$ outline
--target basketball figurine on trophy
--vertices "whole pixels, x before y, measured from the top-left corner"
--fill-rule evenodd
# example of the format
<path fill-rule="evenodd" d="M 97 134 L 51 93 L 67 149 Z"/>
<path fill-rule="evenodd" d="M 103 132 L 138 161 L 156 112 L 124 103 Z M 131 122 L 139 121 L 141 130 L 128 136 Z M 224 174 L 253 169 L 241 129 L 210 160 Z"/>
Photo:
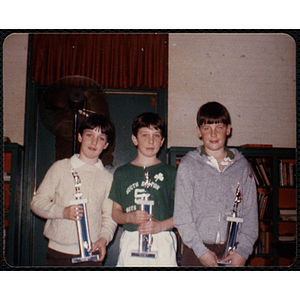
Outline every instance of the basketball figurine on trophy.
<path fill-rule="evenodd" d="M 228 216 L 226 219 L 228 223 L 227 228 L 227 236 L 226 241 L 224 245 L 223 251 L 221 259 L 217 260 L 220 265 L 227 263 L 221 262 L 222 259 L 226 257 L 236 249 L 237 243 L 236 241 L 239 224 L 243 222 L 243 218 L 238 217 L 238 206 L 241 201 L 241 195 L 239 187 L 239 182 L 237 185 L 235 196 L 236 195 L 234 203 L 232 212 L 232 216 Z M 232 261 L 228 261 L 229 264 Z"/>
<path fill-rule="evenodd" d="M 95 261 L 99 260 L 99 255 L 92 255 L 92 243 L 90 237 L 88 220 L 87 213 L 86 202 L 87 204 L 87 199 L 82 199 L 82 194 L 80 190 L 81 185 L 81 181 L 79 176 L 77 172 L 72 169 L 71 171 L 74 179 L 75 189 L 75 200 L 70 201 L 71 205 L 81 205 L 83 209 L 83 216 L 81 220 L 76 221 L 78 236 L 80 252 L 81 256 L 72 259 L 72 263 L 76 263 L 90 261 Z"/>
<path fill-rule="evenodd" d="M 139 234 L 139 240 L 138 251 L 133 251 L 131 252 L 131 256 L 137 257 L 141 257 L 156 258 L 157 253 L 151 251 L 151 248 L 153 240 L 152 234 L 142 235 L 144 234 Z M 150 183 L 150 179 L 149 172 L 146 172 L 146 167 L 144 167 L 145 185 L 144 184 L 145 189 L 145 193 L 142 195 L 141 199 L 137 199 L 135 202 L 140 205 L 140 209 L 143 211 L 147 211 L 148 214 L 152 214 L 153 207 L 154 203 L 154 200 L 149 200 L 150 195 L 149 191 Z"/>

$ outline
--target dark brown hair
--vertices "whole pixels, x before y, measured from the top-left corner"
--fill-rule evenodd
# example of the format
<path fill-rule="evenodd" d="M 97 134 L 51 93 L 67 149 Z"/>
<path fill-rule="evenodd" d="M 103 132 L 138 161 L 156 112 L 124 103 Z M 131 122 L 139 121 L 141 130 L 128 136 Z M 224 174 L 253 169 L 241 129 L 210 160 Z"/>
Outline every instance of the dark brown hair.
<path fill-rule="evenodd" d="M 198 111 L 197 116 L 197 124 L 199 128 L 202 125 L 209 124 L 222 123 L 226 125 L 226 126 L 230 124 L 231 124 L 231 119 L 228 111 L 225 106 L 217 102 L 207 102 L 206 104 L 202 105 Z"/>
<path fill-rule="evenodd" d="M 86 129 L 90 129 L 92 130 L 98 127 L 100 128 L 102 133 L 104 133 L 107 137 L 107 141 L 109 144 L 109 146 L 113 145 L 113 144 L 115 137 L 115 127 L 111 119 L 108 117 L 104 115 L 100 114 L 92 114 L 81 123 L 78 130 L 81 135 L 82 135 L 84 130 Z"/>
<path fill-rule="evenodd" d="M 133 121 L 132 128 L 132 133 L 136 138 L 139 129 L 144 127 L 148 127 L 148 128 L 152 127 L 159 131 L 160 128 L 162 137 L 165 138 L 166 136 L 166 127 L 164 119 L 162 117 L 155 113 L 149 112 L 145 112 L 136 117 Z"/>

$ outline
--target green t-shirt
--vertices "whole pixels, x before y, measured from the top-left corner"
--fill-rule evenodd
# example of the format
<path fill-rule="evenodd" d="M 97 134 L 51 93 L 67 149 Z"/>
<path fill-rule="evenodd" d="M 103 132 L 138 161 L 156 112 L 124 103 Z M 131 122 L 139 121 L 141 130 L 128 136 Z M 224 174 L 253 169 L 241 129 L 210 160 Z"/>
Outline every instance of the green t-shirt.
<path fill-rule="evenodd" d="M 154 200 L 153 213 L 153 218 L 159 221 L 162 221 L 168 219 L 173 216 L 174 202 L 174 195 L 176 172 L 175 167 L 162 163 L 153 166 L 147 167 L 146 171 L 149 171 L 150 181 L 150 186 L 149 191 L 150 195 L 149 200 Z M 130 163 L 118 168 L 115 172 L 109 198 L 119 204 L 122 208 L 124 212 L 131 212 L 140 209 L 140 205 L 134 201 L 140 199 L 145 192 L 144 183 L 145 185 L 145 179 L 143 167 L 136 166 Z M 124 224 L 123 228 L 129 231 L 133 231 L 137 230 L 137 225 L 131 224 Z"/>

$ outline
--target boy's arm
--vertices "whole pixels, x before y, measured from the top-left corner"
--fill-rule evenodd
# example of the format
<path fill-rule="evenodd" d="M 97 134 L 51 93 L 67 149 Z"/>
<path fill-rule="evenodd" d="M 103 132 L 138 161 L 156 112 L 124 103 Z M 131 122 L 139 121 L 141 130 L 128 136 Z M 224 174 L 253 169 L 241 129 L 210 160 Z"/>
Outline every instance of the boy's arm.
<path fill-rule="evenodd" d="M 181 161 L 178 168 L 177 172 L 175 190 L 174 215 L 173 213 L 174 221 L 174 225 L 178 230 L 181 237 L 183 241 L 187 246 L 193 250 L 198 258 L 202 256 L 208 252 L 208 250 L 203 243 L 200 235 L 197 230 L 193 215 L 192 206 L 193 196 L 194 198 L 193 192 L 194 188 L 192 182 L 194 178 L 189 179 L 189 170 L 193 164 L 193 161 L 189 161 L 184 157 Z"/>
<path fill-rule="evenodd" d="M 118 204 L 119 203 L 113 202 L 112 215 L 113 220 L 119 224 L 123 224 L 121 225 L 128 223 L 126 214 L 122 211 L 122 207 Z"/>
<path fill-rule="evenodd" d="M 145 235 L 148 234 L 154 234 L 165 231 L 170 230 L 174 228 L 173 219 L 173 217 L 170 218 L 163 221 L 158 221 L 154 219 L 152 219 L 148 222 L 145 222 L 139 225 L 138 228 L 138 229 L 140 233 Z"/>
<path fill-rule="evenodd" d="M 97 251 L 98 249 L 99 253 L 99 261 L 103 261 L 105 257 L 106 253 L 106 246 L 108 243 L 107 239 L 104 237 L 102 237 L 93 245 L 92 250 L 93 251 Z"/>
<path fill-rule="evenodd" d="M 126 224 L 130 223 L 138 225 L 147 221 L 152 217 L 145 211 L 138 210 L 133 212 L 128 213 L 124 213 L 120 204 L 113 202 L 112 216 L 113 220 L 119 224 Z"/>
<path fill-rule="evenodd" d="M 60 179 L 57 172 L 60 170 L 57 163 L 49 169 L 44 178 L 32 200 L 30 206 L 32 211 L 39 216 L 46 219 L 60 219 L 64 218 L 76 221 L 81 219 L 83 215 L 83 208 L 79 205 L 72 205 L 65 207 L 59 203 L 55 203 L 54 198 L 55 196 L 57 183 Z"/>
<path fill-rule="evenodd" d="M 153 218 L 148 222 L 146 222 L 138 226 L 138 229 L 141 234 L 154 234 L 166 231 L 172 230 L 174 227 L 173 216 L 169 218 L 162 221 L 159 221 Z M 169 166 L 168 173 L 167 172 L 168 179 L 168 183 L 167 187 L 168 193 L 168 207 L 173 207 L 175 188 L 176 172 L 176 168 L 174 167 Z"/>
<path fill-rule="evenodd" d="M 233 252 L 221 261 L 225 263 L 229 261 L 231 262 L 227 265 L 230 267 L 241 267 L 245 265 L 246 261 L 246 259 L 236 252 L 235 251 Z"/>
<path fill-rule="evenodd" d="M 36 214 L 41 217 L 46 219 L 63 218 L 63 214 L 64 206 L 54 202 L 55 192 L 56 187 L 57 183 L 60 179 L 59 173 L 60 167 L 59 169 L 57 162 L 50 167 L 45 176 L 36 193 L 32 199 L 30 205 L 31 210 Z"/>
<path fill-rule="evenodd" d="M 148 220 L 152 217 L 145 211 L 138 210 L 133 212 L 128 213 L 124 213 L 121 206 L 117 203 L 113 201 L 113 205 L 112 216 L 113 220 L 119 224 L 125 224 L 130 223 L 138 225 L 138 231 L 142 234 L 153 234 L 172 229 L 174 227 L 173 222 L 173 217 L 163 221 L 158 221 L 154 219 Z"/>

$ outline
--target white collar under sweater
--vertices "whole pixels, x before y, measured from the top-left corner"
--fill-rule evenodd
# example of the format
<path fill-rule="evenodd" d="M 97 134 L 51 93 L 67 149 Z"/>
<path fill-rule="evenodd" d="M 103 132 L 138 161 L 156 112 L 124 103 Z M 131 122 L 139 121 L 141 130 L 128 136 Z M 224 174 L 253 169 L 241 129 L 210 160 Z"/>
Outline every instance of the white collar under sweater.
<path fill-rule="evenodd" d="M 217 161 L 213 156 L 209 156 L 206 152 L 203 144 L 201 147 L 201 151 L 200 155 L 206 155 L 208 159 L 207 164 L 208 164 L 217 169 L 220 173 L 224 172 L 227 167 L 234 162 L 233 161 L 233 160 L 235 156 L 234 154 L 229 148 L 225 147 L 225 151 L 227 152 L 227 156 L 221 161 L 220 166 Z"/>
<path fill-rule="evenodd" d="M 79 168 L 84 165 L 88 165 L 86 163 L 79 158 L 79 154 L 75 154 L 69 159 L 71 160 L 71 164 L 73 168 Z M 105 169 L 104 168 L 102 161 L 99 158 L 97 163 L 92 166 L 94 166 L 98 167 L 101 170 Z"/>
<path fill-rule="evenodd" d="M 231 164 L 232 164 L 233 160 L 229 157 L 225 157 L 219 165 L 217 161 L 213 156 L 207 156 L 208 158 L 207 164 L 208 164 L 216 168 L 220 173 L 225 171 L 226 168 Z"/>

